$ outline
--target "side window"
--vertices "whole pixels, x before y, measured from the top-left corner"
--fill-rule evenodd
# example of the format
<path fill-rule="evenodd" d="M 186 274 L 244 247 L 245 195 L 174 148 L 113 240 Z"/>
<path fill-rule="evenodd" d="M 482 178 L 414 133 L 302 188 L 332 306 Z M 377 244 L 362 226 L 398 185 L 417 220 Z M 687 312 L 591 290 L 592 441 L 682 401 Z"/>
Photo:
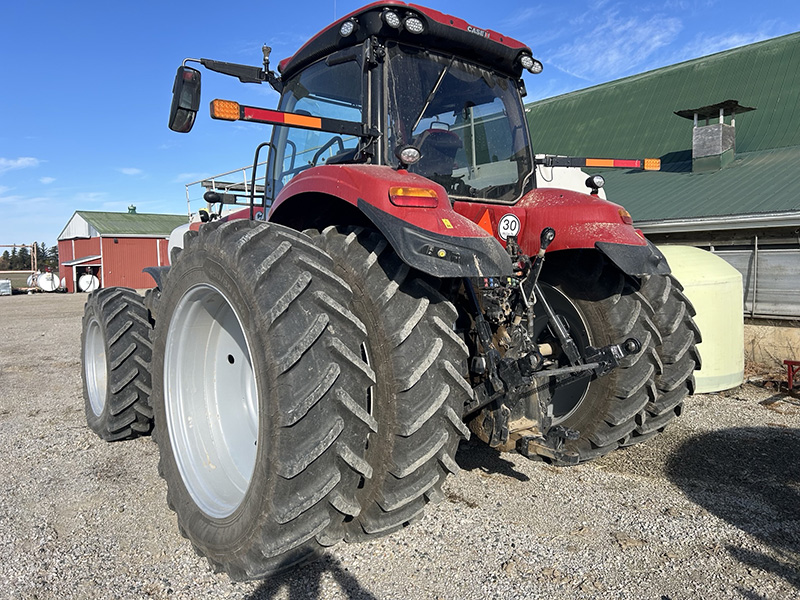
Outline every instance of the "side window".
<path fill-rule="evenodd" d="M 362 122 L 361 92 L 362 88 L 362 70 L 357 55 L 349 51 L 353 59 L 342 62 L 322 60 L 312 65 L 286 83 L 280 105 L 280 110 L 297 114 L 338 119 L 347 121 Z M 276 127 L 273 137 L 276 152 L 273 164 L 273 175 L 276 193 L 297 174 L 309 168 L 331 162 L 346 162 L 355 156 L 359 141 L 358 137 L 297 128 Z"/>
<path fill-rule="evenodd" d="M 359 137 L 295 128 L 284 128 L 287 130 L 286 145 L 280 170 L 280 182 L 283 186 L 296 174 L 310 167 L 327 163 L 330 159 L 344 160 L 356 150 Z M 304 98 L 299 101 L 291 112 L 299 114 L 317 116 L 360 122 L 362 117 L 360 107 L 346 107 L 315 99 Z"/>

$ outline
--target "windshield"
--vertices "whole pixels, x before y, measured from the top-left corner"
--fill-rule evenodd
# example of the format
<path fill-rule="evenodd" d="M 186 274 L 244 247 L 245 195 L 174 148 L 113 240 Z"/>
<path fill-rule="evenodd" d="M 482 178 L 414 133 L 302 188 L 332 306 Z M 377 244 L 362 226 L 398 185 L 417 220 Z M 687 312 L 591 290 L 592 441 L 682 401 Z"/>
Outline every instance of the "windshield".
<path fill-rule="evenodd" d="M 422 156 L 420 161 L 408 169 L 443 185 L 451 196 L 513 202 L 521 196 L 532 177 L 532 163 L 527 134 L 527 125 L 514 82 L 489 70 L 454 58 L 399 44 L 388 44 L 388 104 L 387 155 L 394 161 L 394 149 L 403 145 L 413 145 L 420 149 Z"/>

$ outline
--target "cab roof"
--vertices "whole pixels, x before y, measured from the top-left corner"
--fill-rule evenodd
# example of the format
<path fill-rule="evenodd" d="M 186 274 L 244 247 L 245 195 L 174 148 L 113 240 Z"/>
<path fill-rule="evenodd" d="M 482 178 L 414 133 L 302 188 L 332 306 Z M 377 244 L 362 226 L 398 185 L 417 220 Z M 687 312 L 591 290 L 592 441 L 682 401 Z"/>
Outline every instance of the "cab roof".
<path fill-rule="evenodd" d="M 341 49 L 356 45 L 373 36 L 383 39 L 392 39 L 400 42 L 453 54 L 497 70 L 516 79 L 521 78 L 522 68 L 519 57 L 523 54 L 531 55 L 531 49 L 517 40 L 494 31 L 473 26 L 461 19 L 424 7 L 395 0 L 384 0 L 367 5 L 341 18 L 315 35 L 292 56 L 279 62 L 279 70 L 283 78 L 288 78 L 301 69 L 321 58 Z M 417 17 L 424 25 L 422 33 L 413 33 L 403 26 L 398 29 L 392 28 L 384 19 L 384 12 L 394 12 L 402 22 L 411 17 Z M 346 21 L 352 21 L 356 29 L 349 35 L 341 36 L 340 29 Z"/>

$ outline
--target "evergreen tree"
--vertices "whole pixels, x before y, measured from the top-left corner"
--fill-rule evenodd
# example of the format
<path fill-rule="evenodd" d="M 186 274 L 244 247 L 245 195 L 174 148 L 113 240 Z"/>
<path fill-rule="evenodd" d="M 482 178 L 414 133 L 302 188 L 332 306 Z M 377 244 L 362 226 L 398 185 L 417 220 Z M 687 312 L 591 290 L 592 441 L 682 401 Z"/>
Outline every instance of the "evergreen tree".
<path fill-rule="evenodd" d="M 47 248 L 43 242 L 35 245 L 37 265 L 40 270 L 44 271 L 45 267 L 48 266 L 48 255 Z"/>
<path fill-rule="evenodd" d="M 57 271 L 59 267 L 59 259 L 58 246 L 54 245 L 49 249 L 48 253 L 48 257 L 49 265 L 53 270 L 53 271 Z"/>
<path fill-rule="evenodd" d="M 10 254 L 6 249 L 0 258 L 0 271 L 6 270 L 10 270 L 11 268 L 10 264 L 11 260 Z"/>
<path fill-rule="evenodd" d="M 22 247 L 17 254 L 17 265 L 14 270 L 30 270 L 31 264 L 31 258 L 29 250 L 25 247 Z"/>

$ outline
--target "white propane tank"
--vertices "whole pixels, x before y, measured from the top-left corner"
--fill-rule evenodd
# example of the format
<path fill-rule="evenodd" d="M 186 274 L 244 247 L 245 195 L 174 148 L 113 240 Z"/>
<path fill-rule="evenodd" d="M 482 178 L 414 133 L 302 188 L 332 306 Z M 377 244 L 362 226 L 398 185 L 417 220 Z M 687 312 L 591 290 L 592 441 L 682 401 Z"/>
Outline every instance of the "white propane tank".
<path fill-rule="evenodd" d="M 720 257 L 710 252 L 694 247 L 674 245 L 659 245 L 658 247 L 667 259 L 673 274 L 684 287 L 684 292 L 696 310 L 695 322 L 700 330 L 702 341 L 697 347 L 702 361 L 701 369 L 695 372 L 696 393 L 708 393 L 734 388 L 743 382 L 744 368 L 743 299 L 742 276 L 736 269 Z"/>
<path fill-rule="evenodd" d="M 33 287 L 36 285 L 36 281 L 38 276 L 38 273 L 34 274 L 29 275 L 26 281 L 26 287 Z"/>
<path fill-rule="evenodd" d="M 66 289 L 66 278 L 64 277 L 62 277 L 60 281 L 60 289 Z"/>
<path fill-rule="evenodd" d="M 36 283 L 37 287 L 43 291 L 48 292 L 54 292 L 59 286 L 59 280 L 57 275 L 51 272 L 46 272 L 37 276 Z"/>
<path fill-rule="evenodd" d="M 99 281 L 97 277 L 88 273 L 84 273 L 79 279 L 78 284 L 78 289 L 82 292 L 91 292 L 95 290 L 99 289 Z"/>

